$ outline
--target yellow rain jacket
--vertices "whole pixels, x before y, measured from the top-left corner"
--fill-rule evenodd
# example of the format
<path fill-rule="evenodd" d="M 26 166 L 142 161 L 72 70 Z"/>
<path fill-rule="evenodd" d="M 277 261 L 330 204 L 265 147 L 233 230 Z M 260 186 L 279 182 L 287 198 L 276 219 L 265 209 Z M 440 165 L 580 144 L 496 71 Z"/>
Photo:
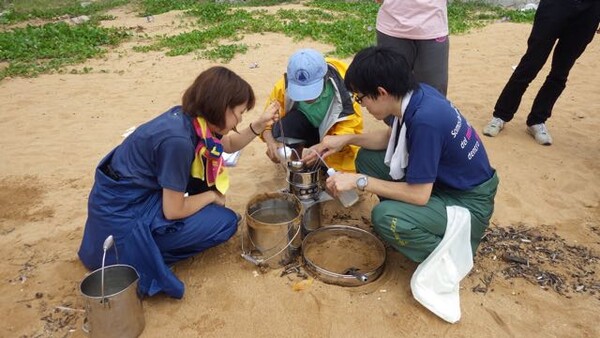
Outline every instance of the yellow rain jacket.
<path fill-rule="evenodd" d="M 333 85 L 335 90 L 335 94 L 328 110 L 324 118 L 319 127 L 319 133 L 321 141 L 327 135 L 361 134 L 363 129 L 363 123 L 360 105 L 354 102 L 351 93 L 344 87 L 343 80 L 348 66 L 342 61 L 331 58 L 325 58 L 329 68 L 326 77 Z M 325 161 L 329 167 L 333 167 L 336 171 L 355 172 L 355 166 L 354 161 L 356 157 L 359 147 L 352 145 L 345 147 L 340 151 L 327 157 Z M 283 117 L 294 106 L 294 101 L 289 98 L 286 93 L 286 80 L 285 75 L 276 83 L 268 99 L 265 108 L 273 101 L 278 101 L 281 106 L 280 117 Z M 266 128 L 270 130 L 272 126 Z"/>

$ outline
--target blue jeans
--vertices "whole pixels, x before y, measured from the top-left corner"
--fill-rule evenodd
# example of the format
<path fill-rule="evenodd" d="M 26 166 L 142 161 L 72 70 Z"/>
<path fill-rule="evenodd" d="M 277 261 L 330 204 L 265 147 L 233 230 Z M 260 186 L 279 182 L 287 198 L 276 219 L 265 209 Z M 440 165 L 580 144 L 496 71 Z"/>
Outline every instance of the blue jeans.
<path fill-rule="evenodd" d="M 155 242 L 159 249 L 166 264 L 170 265 L 193 256 L 207 249 L 218 245 L 225 242 L 233 236 L 237 230 L 237 215 L 230 209 L 214 204 L 209 204 L 193 215 L 184 219 L 171 221 L 167 220 L 161 215 L 154 220 L 153 225 L 155 229 L 152 234 Z"/>

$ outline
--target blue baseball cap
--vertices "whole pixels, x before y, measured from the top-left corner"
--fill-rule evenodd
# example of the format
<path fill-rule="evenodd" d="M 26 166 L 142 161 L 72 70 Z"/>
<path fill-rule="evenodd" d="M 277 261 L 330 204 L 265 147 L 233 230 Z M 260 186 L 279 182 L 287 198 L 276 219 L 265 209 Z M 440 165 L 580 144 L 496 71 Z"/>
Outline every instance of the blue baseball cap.
<path fill-rule="evenodd" d="M 290 98 L 295 101 L 303 101 L 316 99 L 322 92 L 324 84 L 324 78 L 327 72 L 327 64 L 322 54 L 316 50 L 310 49 L 301 49 L 292 55 L 289 60 L 287 68 L 287 93 Z"/>

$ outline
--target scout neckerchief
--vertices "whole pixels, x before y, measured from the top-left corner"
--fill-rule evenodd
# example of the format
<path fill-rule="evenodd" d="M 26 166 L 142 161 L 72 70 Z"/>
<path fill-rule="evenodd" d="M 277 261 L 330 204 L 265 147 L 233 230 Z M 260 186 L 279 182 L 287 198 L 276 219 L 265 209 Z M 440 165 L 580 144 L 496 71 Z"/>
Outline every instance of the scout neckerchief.
<path fill-rule="evenodd" d="M 222 156 L 223 152 L 223 147 L 219 139 L 213 136 L 208 128 L 205 120 L 201 117 L 192 120 L 198 139 L 198 143 L 195 152 L 195 158 L 192 164 L 191 171 L 191 176 L 205 181 L 209 187 L 216 185 L 217 190 L 224 195 L 229 187 L 229 180 Z M 204 164 L 203 157 L 206 161 L 206 168 Z"/>

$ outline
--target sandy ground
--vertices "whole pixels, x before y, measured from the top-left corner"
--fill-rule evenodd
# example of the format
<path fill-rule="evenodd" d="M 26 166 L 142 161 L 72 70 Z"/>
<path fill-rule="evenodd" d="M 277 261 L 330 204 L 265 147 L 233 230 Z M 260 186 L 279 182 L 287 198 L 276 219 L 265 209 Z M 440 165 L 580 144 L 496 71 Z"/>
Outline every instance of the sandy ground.
<path fill-rule="evenodd" d="M 351 289 L 315 281 L 311 283 L 294 274 L 281 276 L 281 268 L 263 272 L 240 257 L 240 231 L 227 243 L 174 266 L 175 272 L 186 285 L 186 294 L 181 301 L 160 295 L 143 301 L 146 323 L 143 337 L 261 337 L 265 336 L 352 337 L 431 336 L 460 337 L 600 337 L 600 286 L 598 274 L 600 246 L 600 135 L 597 130 L 600 125 L 600 38 L 595 40 L 573 68 L 567 86 L 548 124 L 556 143 L 550 147 L 538 146 L 525 131 L 525 115 L 548 69 L 544 69 L 525 96 L 518 115 L 497 138 L 483 140 L 501 180 L 492 224 L 496 231 L 513 229 L 530 237 L 516 237 L 518 244 L 499 246 L 525 255 L 553 243 L 554 257 L 543 265 L 554 272 L 554 283 L 544 284 L 545 276 L 527 280 L 505 270 L 519 264 L 503 258 L 490 241 L 476 258 L 474 271 L 461 282 L 462 319 L 457 325 L 446 324 L 414 300 L 408 283 L 416 265 L 390 249 L 383 275 L 373 283 Z M 132 42 L 103 57 L 75 68 L 92 67 L 89 74 L 53 74 L 31 79 L 9 78 L 0 83 L 0 265 L 0 337 L 82 337 L 83 302 L 78 285 L 87 272 L 76 256 L 86 216 L 86 202 L 97 162 L 122 140 L 122 133 L 178 103 L 182 93 L 199 72 L 214 64 L 190 55 L 169 58 L 160 53 L 138 53 L 131 51 Z M 530 26 L 522 24 L 496 23 L 466 35 L 451 37 L 449 97 L 479 131 L 487 121 L 496 99 L 525 49 Z M 259 107 L 244 117 L 245 124 L 257 116 L 274 82 L 284 70 L 288 56 L 298 48 L 311 47 L 327 53 L 332 47 L 310 41 L 295 42 L 279 34 L 247 35 L 244 40 L 251 47 L 247 54 L 238 56 L 227 65 L 251 83 L 258 97 Z M 253 194 L 273 191 L 286 187 L 284 171 L 266 159 L 264 144 L 256 139 L 244 150 L 237 166 L 231 169 L 232 184 L 227 205 L 242 213 Z M 114 12 L 118 19 L 106 24 L 133 27 L 149 34 L 170 34 L 185 29 L 177 12 L 156 16 L 152 23 L 120 9 Z M 373 198 L 364 195 L 358 207 L 348 211 L 332 201 L 324 206 L 324 222 L 367 227 Z M 378 130 L 383 126 L 365 113 L 365 130 Z"/>

